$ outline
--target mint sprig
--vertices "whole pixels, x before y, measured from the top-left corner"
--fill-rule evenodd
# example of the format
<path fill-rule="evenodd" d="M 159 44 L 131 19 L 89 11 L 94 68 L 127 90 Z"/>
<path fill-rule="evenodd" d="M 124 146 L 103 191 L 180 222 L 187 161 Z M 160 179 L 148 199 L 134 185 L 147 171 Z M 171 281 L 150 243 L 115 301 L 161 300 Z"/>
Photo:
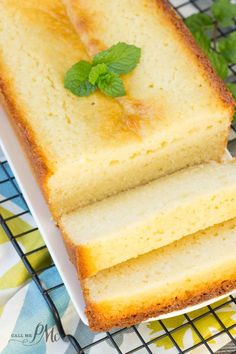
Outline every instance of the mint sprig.
<path fill-rule="evenodd" d="M 234 4 L 229 0 L 215 0 L 210 9 L 210 14 L 200 13 L 189 16 L 185 21 L 185 23 L 192 33 L 200 47 L 209 57 L 212 64 L 221 78 L 224 79 L 229 75 L 226 72 L 226 65 L 236 63 L 236 33 L 232 33 L 225 38 L 221 39 L 217 39 L 217 29 L 219 26 L 226 27 L 234 24 L 233 19 L 236 18 L 236 4 Z"/>
<path fill-rule="evenodd" d="M 117 74 L 109 72 L 105 75 L 100 76 L 98 80 L 98 87 L 104 94 L 108 96 L 115 97 L 123 96 L 125 95 L 125 91 L 123 83 L 121 79 Z"/>
<path fill-rule="evenodd" d="M 90 71 L 89 76 L 89 81 L 92 85 L 96 85 L 99 79 L 99 77 L 106 76 L 104 75 L 108 73 L 108 68 L 106 64 L 98 64 L 94 66 L 93 66 Z"/>
<path fill-rule="evenodd" d="M 231 64 L 236 64 L 236 32 L 233 32 L 225 37 L 220 39 L 217 36 L 217 31 L 218 27 L 228 27 L 234 25 L 234 20 L 236 17 L 236 4 L 234 4 L 229 0 L 215 0 L 210 9 L 209 14 L 201 13 L 190 15 L 185 21 L 185 23 L 194 36 L 196 41 L 203 51 L 208 57 L 212 65 L 220 77 L 227 82 L 229 74 L 228 66 Z M 232 83 L 226 84 L 235 98 L 236 98 L 236 84 Z M 236 113 L 235 118 L 236 120 Z"/>
<path fill-rule="evenodd" d="M 66 74 L 64 81 L 64 87 L 68 89 L 74 94 L 78 96 L 88 96 L 96 90 L 96 88 L 89 80 L 89 74 L 91 70 L 92 66 L 91 64 L 86 61 L 80 61 L 72 66 L 68 71 Z"/>
<path fill-rule="evenodd" d="M 234 24 L 233 20 L 236 15 L 236 4 L 234 4 L 229 0 L 218 0 L 214 2 L 211 8 L 212 13 L 215 19 L 218 23 L 221 26 L 225 27 L 229 26 L 233 26 Z"/>
<path fill-rule="evenodd" d="M 95 55 L 91 63 L 84 61 L 80 61 L 72 66 L 65 75 L 64 82 L 64 87 L 70 90 L 74 94 L 81 97 L 90 95 L 98 89 L 107 96 L 114 97 L 125 96 L 125 89 L 120 75 L 129 73 L 131 71 L 136 67 L 140 60 L 141 53 L 141 49 L 133 45 L 131 45 L 121 42 Z"/>
<path fill-rule="evenodd" d="M 201 31 L 197 32 L 195 32 L 194 35 L 195 39 L 198 44 L 203 50 L 205 53 L 209 53 L 211 48 L 211 42 L 210 38 L 209 38 Z"/>
<path fill-rule="evenodd" d="M 225 38 L 222 39 L 218 41 L 218 49 L 220 53 L 226 59 L 228 63 L 233 64 L 235 64 L 236 62 L 236 32 L 233 32 Z"/>
<path fill-rule="evenodd" d="M 129 45 L 121 42 L 108 49 L 97 54 L 93 59 L 93 64 L 100 64 L 105 63 L 110 71 L 117 74 L 126 74 L 133 70 L 137 65 L 140 59 L 141 53 L 141 49 L 133 45 Z"/>
<path fill-rule="evenodd" d="M 234 98 L 236 99 L 236 83 L 228 83 L 227 86 L 231 91 Z"/>
<path fill-rule="evenodd" d="M 199 13 L 191 15 L 187 18 L 186 18 L 185 22 L 187 26 L 191 31 L 192 32 L 199 32 L 199 30 L 207 29 L 208 28 L 212 28 L 213 24 L 213 20 L 211 16 L 205 13 Z"/>
<path fill-rule="evenodd" d="M 224 80 L 228 77 L 228 66 L 227 62 L 224 58 L 224 57 L 213 51 L 209 51 L 208 54 L 208 56 L 212 65 L 215 69 L 219 76 Z"/>

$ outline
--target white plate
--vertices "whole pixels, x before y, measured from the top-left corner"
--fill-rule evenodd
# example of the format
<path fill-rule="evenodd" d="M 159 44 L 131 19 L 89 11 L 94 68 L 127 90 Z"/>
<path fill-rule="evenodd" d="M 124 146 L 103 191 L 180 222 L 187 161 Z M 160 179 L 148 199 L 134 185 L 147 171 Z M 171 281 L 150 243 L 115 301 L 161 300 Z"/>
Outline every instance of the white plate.
<path fill-rule="evenodd" d="M 64 244 L 59 231 L 53 222 L 52 217 L 41 191 L 32 172 L 28 161 L 21 146 L 18 141 L 14 131 L 11 126 L 3 109 L 0 106 L 0 140 L 3 151 L 6 156 L 8 161 L 27 202 L 33 216 L 55 264 L 59 272 L 77 312 L 84 323 L 88 324 L 86 316 L 84 312 L 85 306 L 79 281 L 74 267 L 69 260 Z M 154 319 L 161 319 L 168 318 L 199 309 L 223 298 L 230 294 L 215 298 L 197 305 L 163 315 Z"/>

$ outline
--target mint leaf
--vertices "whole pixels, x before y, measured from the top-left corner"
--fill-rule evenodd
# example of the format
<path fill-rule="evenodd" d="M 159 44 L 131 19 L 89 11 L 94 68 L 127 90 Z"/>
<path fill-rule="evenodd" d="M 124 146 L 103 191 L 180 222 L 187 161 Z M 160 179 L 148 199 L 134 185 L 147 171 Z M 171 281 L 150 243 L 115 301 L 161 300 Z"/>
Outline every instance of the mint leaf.
<path fill-rule="evenodd" d="M 131 45 L 121 42 L 106 50 L 99 53 L 94 57 L 93 62 L 94 65 L 101 64 L 106 64 L 110 71 L 117 74 L 125 74 L 129 72 L 134 69 L 137 65 L 140 59 L 141 53 L 141 49 L 133 45 Z"/>
<path fill-rule="evenodd" d="M 64 87 L 68 89 L 74 94 L 78 96 L 88 96 L 95 91 L 96 87 L 89 83 L 88 79 L 90 71 L 92 67 L 92 66 L 89 62 L 85 61 L 80 61 L 72 66 L 67 72 L 65 75 L 64 82 Z"/>
<path fill-rule="evenodd" d="M 125 91 L 122 80 L 120 78 L 117 74 L 113 73 L 107 73 L 107 74 L 100 76 L 98 80 L 98 86 L 101 91 L 105 94 L 112 97 L 118 97 L 123 96 L 125 95 Z"/>
<path fill-rule="evenodd" d="M 208 15 L 204 13 L 197 13 L 199 14 L 194 14 L 188 17 L 185 21 L 186 26 L 187 26 L 192 33 L 199 32 L 204 30 L 213 26 L 213 22 L 212 18 Z"/>
<path fill-rule="evenodd" d="M 228 66 L 226 61 L 223 56 L 220 55 L 215 52 L 212 51 L 208 53 L 208 56 L 210 60 L 212 65 L 215 69 L 218 74 L 223 80 L 227 78 L 228 74 Z"/>
<path fill-rule="evenodd" d="M 106 64 L 97 64 L 96 66 L 92 67 L 92 68 L 89 74 L 89 82 L 93 85 L 95 85 L 97 83 L 98 79 L 100 76 L 105 74 L 108 73 L 108 68 Z"/>
<path fill-rule="evenodd" d="M 75 86 L 70 89 L 71 92 L 76 95 L 81 97 L 85 97 L 89 96 L 96 91 L 96 86 L 94 86 L 91 84 L 90 84 L 88 80 L 87 80 L 83 82 L 78 86 L 77 87 Z"/>
<path fill-rule="evenodd" d="M 217 21 L 221 26 L 225 27 L 234 25 L 234 24 L 233 20 L 236 15 L 236 4 L 231 4 L 233 3 L 229 0 L 216 0 L 213 4 L 211 9 L 214 16 Z"/>
<path fill-rule="evenodd" d="M 65 75 L 64 82 L 64 87 L 70 90 L 74 94 L 80 96 L 88 96 L 98 88 L 105 94 L 112 97 L 125 96 L 125 91 L 124 86 L 119 74 L 124 74 L 129 72 L 134 69 L 140 60 L 141 50 L 135 46 L 120 42 L 119 43 L 106 50 L 99 53 L 93 58 L 92 64 L 83 60 L 77 63 L 70 68 Z"/>
<path fill-rule="evenodd" d="M 203 51 L 207 54 L 208 54 L 211 48 L 211 42 L 208 36 L 203 32 L 197 32 L 193 33 L 194 36 L 196 41 Z"/>
<path fill-rule="evenodd" d="M 203 32 L 195 32 L 193 34 L 195 38 L 195 39 L 198 44 L 209 58 L 210 61 L 212 65 L 215 69 L 219 76 L 223 79 L 225 79 L 228 75 L 228 66 L 226 61 L 223 56 L 215 52 L 211 49 L 211 42 L 207 35 Z"/>
<path fill-rule="evenodd" d="M 228 83 L 227 86 L 231 92 L 234 98 L 236 99 L 236 83 Z"/>
<path fill-rule="evenodd" d="M 229 35 L 229 36 L 218 41 L 218 49 L 220 52 L 228 62 L 232 64 L 236 64 L 236 32 L 234 32 Z"/>
<path fill-rule="evenodd" d="M 76 82 L 81 83 L 86 80 L 87 80 L 92 66 L 89 62 L 85 61 L 80 61 L 72 66 L 67 72 L 65 76 L 64 83 L 65 87 L 69 85 L 73 81 L 78 81 Z"/>

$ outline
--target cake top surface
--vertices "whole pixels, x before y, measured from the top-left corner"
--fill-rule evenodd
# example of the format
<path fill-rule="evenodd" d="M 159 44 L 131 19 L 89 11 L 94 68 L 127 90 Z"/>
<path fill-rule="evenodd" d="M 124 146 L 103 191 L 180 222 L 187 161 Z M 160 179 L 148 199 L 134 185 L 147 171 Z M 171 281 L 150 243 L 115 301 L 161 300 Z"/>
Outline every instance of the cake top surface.
<path fill-rule="evenodd" d="M 232 99 L 222 83 L 214 73 L 206 58 L 199 49 L 183 23 L 166 0 L 142 0 L 138 1 L 132 0 L 63 0 L 73 23 L 90 56 L 113 45 L 118 42 L 125 42 L 134 44 L 142 49 L 141 61 L 135 70 L 126 76 L 127 97 L 121 98 L 120 102 L 126 107 L 132 106 L 132 100 L 136 100 L 137 108 L 140 104 L 140 111 L 144 110 L 151 117 L 158 120 L 166 113 L 170 115 L 174 114 L 177 119 L 185 114 L 192 115 L 202 113 L 207 109 L 214 111 L 216 103 L 222 110 L 222 105 L 228 106 L 232 105 Z"/>
<path fill-rule="evenodd" d="M 132 28 L 127 29 L 126 23 L 122 23 L 123 30 L 116 34 L 107 14 L 108 27 L 107 36 L 103 30 L 105 24 L 101 22 L 101 34 L 106 42 L 113 44 L 120 40 L 133 43 L 141 47 L 142 51 L 141 63 L 133 72 L 125 77 L 128 95 L 123 101 L 106 97 L 97 92 L 89 97 L 78 98 L 64 88 L 63 83 L 65 73 L 73 64 L 82 59 L 89 60 L 85 49 L 67 17 L 64 8 L 59 0 L 47 0 L 43 1 L 29 0 L 20 1 L 12 0 L 3 0 L 0 4 L 0 45 L 2 49 L 0 59 L 2 91 L 17 122 L 22 128 L 24 135 L 38 155 L 42 155 L 46 165 L 53 172 L 61 167 L 78 161 L 91 163 L 97 158 L 104 159 L 118 149 L 124 156 L 129 146 L 144 147 L 158 136 L 165 136 L 167 128 L 171 138 L 171 131 L 181 131 L 184 135 L 184 130 L 194 122 L 195 126 L 210 117 L 216 120 L 228 119 L 232 108 L 231 98 L 223 88 L 225 101 L 212 83 L 207 76 L 205 71 L 201 69 L 201 61 L 193 60 L 194 54 L 183 34 L 171 25 L 171 19 L 162 7 L 156 8 L 153 1 L 125 1 L 127 11 L 124 20 L 129 27 L 132 20 Z M 93 12 L 89 18 L 90 22 L 94 11 L 94 26 L 90 25 L 93 31 L 98 29 L 98 15 L 103 2 L 99 0 L 94 3 L 83 1 L 74 2 L 83 5 L 86 14 L 90 5 Z M 104 5 L 108 15 L 117 10 L 117 19 L 123 8 L 115 1 L 105 1 Z M 146 10 L 141 14 L 144 5 Z M 124 0 L 119 3 L 124 6 Z M 115 21 L 114 26 L 120 24 Z"/>

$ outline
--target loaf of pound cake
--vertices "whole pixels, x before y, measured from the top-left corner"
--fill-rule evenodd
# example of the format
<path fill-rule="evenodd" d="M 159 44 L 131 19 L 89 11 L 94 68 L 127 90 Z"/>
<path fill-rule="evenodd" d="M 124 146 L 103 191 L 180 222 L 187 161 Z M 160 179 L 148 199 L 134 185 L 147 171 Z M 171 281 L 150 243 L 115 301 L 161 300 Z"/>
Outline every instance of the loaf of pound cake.
<path fill-rule="evenodd" d="M 91 328 L 97 331 L 104 331 L 112 328 L 133 325 L 146 319 L 187 307 L 232 291 L 236 288 L 236 259 L 235 255 L 236 233 L 236 218 L 221 225 L 213 227 L 182 239 L 160 249 L 100 272 L 91 278 L 85 279 L 83 283 L 85 297 L 87 305 L 87 314 L 89 322 Z"/>
<path fill-rule="evenodd" d="M 83 44 L 67 17 L 64 6 L 60 0 L 0 0 L 0 86 L 4 105 L 26 149 L 55 219 L 74 209 L 96 201 L 188 166 L 211 160 L 220 160 L 226 144 L 234 104 L 231 96 L 193 40 L 181 21 L 164 1 L 96 0 L 73 1 L 74 7 L 70 12 L 83 40 Z M 119 100 L 106 97 L 98 92 L 88 97 L 78 98 L 64 88 L 64 77 L 67 70 L 81 59 L 90 60 L 88 55 L 113 44 L 122 41 L 139 46 L 141 50 L 141 62 L 131 74 L 124 76 L 127 95 Z M 66 1 L 69 11 L 73 2 Z M 82 19 L 77 21 L 77 15 Z"/>
<path fill-rule="evenodd" d="M 121 193 L 89 206 L 62 216 L 60 225 L 68 251 L 72 260 L 76 266 L 80 277 L 84 278 L 95 274 L 101 270 L 115 265 L 173 242 L 185 236 L 232 218 L 236 217 L 236 159 L 222 163 L 213 162 L 185 169 L 161 178 L 146 185 Z"/>

